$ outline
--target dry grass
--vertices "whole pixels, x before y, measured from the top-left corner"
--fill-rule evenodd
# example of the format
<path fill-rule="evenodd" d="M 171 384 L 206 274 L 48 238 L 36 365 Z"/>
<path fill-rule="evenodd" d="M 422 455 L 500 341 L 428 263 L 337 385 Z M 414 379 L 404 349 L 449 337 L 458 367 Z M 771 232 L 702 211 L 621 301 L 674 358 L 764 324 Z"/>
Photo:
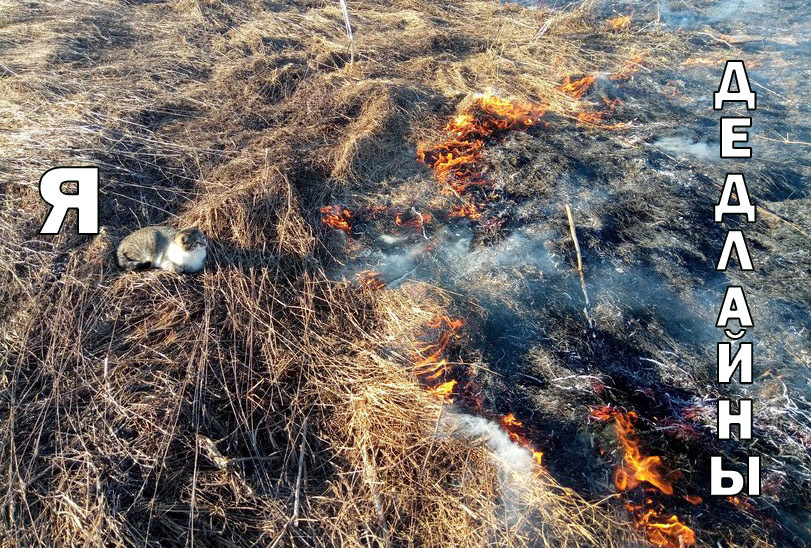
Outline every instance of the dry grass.
<path fill-rule="evenodd" d="M 0 383 L 0 537 L 4 546 L 253 546 L 487 545 L 632 546 L 634 530 L 543 474 L 525 478 L 517 500 L 521 519 L 506 520 L 499 484 L 503 470 L 483 442 L 436 434 L 442 406 L 420 387 L 408 366 L 408 342 L 442 303 L 430 292 L 406 290 L 371 296 L 325 275 L 330 239 L 317 220 L 317 208 L 332 199 L 373 192 L 388 178 L 418 174 L 413 150 L 463 96 L 489 88 L 550 104 L 551 111 L 565 114 L 572 101 L 555 89 L 563 75 L 617 70 L 640 51 L 653 63 L 670 39 L 653 33 L 611 33 L 583 7 L 560 15 L 490 2 L 367 2 L 349 9 L 356 40 L 356 62 L 351 64 L 338 3 L 187 0 L 148 3 L 108 0 L 49 2 L 0 1 L 0 173 L 3 177 L 0 257 L 2 305 Z M 136 226 L 156 223 L 199 224 L 214 244 L 208 269 L 200 277 L 118 273 L 110 255 L 118 236 Z M 60 163 L 102 167 L 102 224 L 109 228 L 96 238 L 36 234 L 46 212 L 35 188 L 40 173 Z"/>

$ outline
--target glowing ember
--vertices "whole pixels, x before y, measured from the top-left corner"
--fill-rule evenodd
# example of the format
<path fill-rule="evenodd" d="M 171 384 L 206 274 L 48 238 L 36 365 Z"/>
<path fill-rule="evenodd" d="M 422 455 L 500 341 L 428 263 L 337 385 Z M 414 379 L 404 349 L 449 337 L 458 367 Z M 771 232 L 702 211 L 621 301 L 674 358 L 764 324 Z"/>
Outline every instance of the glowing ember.
<path fill-rule="evenodd" d="M 421 228 L 432 221 L 432 216 L 428 213 L 419 213 L 413 212 L 410 217 L 406 214 L 398 212 L 395 216 L 395 223 L 397 226 L 413 228 Z"/>
<path fill-rule="evenodd" d="M 385 287 L 385 282 L 380 278 L 380 274 L 376 271 L 365 270 L 358 273 L 358 281 L 362 288 L 369 290 L 379 290 Z"/>
<path fill-rule="evenodd" d="M 332 205 L 330 206 L 325 206 L 320 209 L 322 216 L 322 222 L 328 226 L 341 230 L 348 233 L 351 227 L 350 222 L 351 214 L 350 210 L 337 205 Z"/>
<path fill-rule="evenodd" d="M 684 500 L 685 500 L 691 504 L 696 505 L 702 503 L 703 501 L 702 497 L 693 495 L 685 495 L 683 496 Z"/>
<path fill-rule="evenodd" d="M 578 80 L 572 81 L 570 76 L 566 76 L 563 83 L 559 85 L 557 89 L 576 99 L 580 99 L 583 95 L 592 85 L 595 81 L 596 77 L 592 75 L 587 75 Z"/>
<path fill-rule="evenodd" d="M 475 204 L 471 203 L 465 203 L 458 206 L 452 206 L 450 213 L 450 217 L 466 217 L 472 219 L 479 219 L 482 215 L 479 209 Z"/>
<path fill-rule="evenodd" d="M 428 147 L 422 146 L 418 147 L 418 160 L 433 169 L 437 180 L 459 196 L 471 186 L 488 184 L 483 178 L 478 164 L 484 147 L 484 140 L 501 133 L 513 130 L 524 130 L 539 122 L 547 107 L 524 102 L 515 102 L 492 95 L 481 95 L 462 111 L 457 114 L 445 128 L 448 138 L 440 144 Z"/>
<path fill-rule="evenodd" d="M 615 30 L 623 30 L 629 27 L 631 23 L 632 17 L 629 15 L 619 15 L 608 20 L 607 25 L 610 29 Z"/>

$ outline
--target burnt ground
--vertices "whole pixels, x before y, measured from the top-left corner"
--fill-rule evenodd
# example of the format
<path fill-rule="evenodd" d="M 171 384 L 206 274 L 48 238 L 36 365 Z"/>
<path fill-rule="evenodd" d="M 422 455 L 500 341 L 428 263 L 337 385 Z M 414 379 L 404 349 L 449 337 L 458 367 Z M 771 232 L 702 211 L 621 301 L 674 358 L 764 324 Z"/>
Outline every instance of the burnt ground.
<path fill-rule="evenodd" d="M 648 495 L 701 530 L 724 531 L 727 539 L 744 545 L 750 528 L 764 529 L 777 545 L 808 546 L 807 517 L 811 492 L 808 445 L 807 333 L 809 328 L 808 190 L 803 183 L 810 169 L 803 157 L 778 163 L 775 157 L 787 153 L 767 142 L 754 140 L 755 157 L 747 161 L 723 161 L 708 154 L 717 148 L 717 114 L 684 99 L 693 90 L 701 90 L 708 104 L 712 90 L 696 75 L 680 78 L 664 72 L 640 75 L 622 86 L 597 84 L 586 99 L 621 98 L 624 102 L 610 120 L 632 122 L 632 127 L 618 131 L 581 126 L 564 117 L 547 116 L 546 124 L 488 141 L 482 164 L 489 184 L 471 192 L 484 205 L 481 219 L 448 219 L 429 189 L 436 184 L 429 172 L 401 181 L 388 181 L 397 196 L 424 196 L 412 210 L 431 212 L 435 221 L 416 228 L 391 227 L 389 218 L 355 230 L 354 236 L 376 250 L 361 252 L 352 268 L 378 269 L 393 287 L 409 279 L 427 280 L 457 295 L 457 310 L 468 323 L 470 342 L 455 357 L 471 363 L 481 389 L 456 404 L 475 410 L 484 396 L 483 414 L 496 418 L 511 411 L 527 424 L 554 477 L 592 499 L 612 492 L 612 471 L 621 459 L 609 426 L 589 418 L 589 410 L 606 404 L 639 413 L 638 439 L 644 455 L 663 455 L 664 469 L 674 471 L 674 496 Z M 715 345 L 725 337 L 714 325 L 726 286 L 743 285 L 756 325 L 743 340 L 754 342 L 755 384 L 720 386 L 715 380 Z M 762 496 L 747 500 L 745 508 L 709 494 L 709 456 L 722 455 L 738 470 L 748 454 L 762 457 Z M 727 171 L 744 172 L 752 199 L 760 209 L 755 225 L 727 216 L 723 224 L 713 223 L 713 210 Z M 754 441 L 717 441 L 714 402 L 720 397 L 754 398 Z M 727 229 L 744 229 L 756 271 L 740 272 L 734 257 L 727 272 L 716 272 L 715 267 Z M 571 205 L 581 250 L 593 326 L 588 325 L 564 204 Z M 780 105 L 755 112 L 757 130 L 771 129 L 788 114 Z M 400 240 L 384 244 L 377 235 L 386 231 Z M 694 506 L 683 498 L 699 495 L 704 501 Z M 716 536 L 698 536 L 710 544 Z"/>

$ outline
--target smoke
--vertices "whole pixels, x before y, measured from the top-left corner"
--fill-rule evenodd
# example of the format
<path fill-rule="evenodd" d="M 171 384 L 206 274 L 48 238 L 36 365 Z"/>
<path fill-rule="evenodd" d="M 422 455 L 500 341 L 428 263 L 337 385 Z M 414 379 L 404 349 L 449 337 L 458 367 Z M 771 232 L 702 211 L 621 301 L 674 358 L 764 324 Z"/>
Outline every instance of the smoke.
<path fill-rule="evenodd" d="M 451 435 L 459 437 L 479 439 L 483 441 L 492 452 L 494 460 L 498 464 L 500 472 L 499 476 L 501 496 L 506 518 L 509 524 L 514 524 L 524 517 L 522 509 L 519 504 L 520 496 L 526 489 L 525 481 L 536 465 L 528 449 L 512 441 L 506 431 L 499 425 L 487 419 L 466 414 L 450 412 L 445 412 L 442 427 Z"/>
<path fill-rule="evenodd" d="M 654 146 L 673 155 L 677 155 L 686 154 L 704 162 L 717 161 L 720 157 L 718 152 L 719 144 L 709 144 L 705 142 L 694 142 L 682 137 L 673 136 L 671 137 L 664 137 L 654 142 Z"/>

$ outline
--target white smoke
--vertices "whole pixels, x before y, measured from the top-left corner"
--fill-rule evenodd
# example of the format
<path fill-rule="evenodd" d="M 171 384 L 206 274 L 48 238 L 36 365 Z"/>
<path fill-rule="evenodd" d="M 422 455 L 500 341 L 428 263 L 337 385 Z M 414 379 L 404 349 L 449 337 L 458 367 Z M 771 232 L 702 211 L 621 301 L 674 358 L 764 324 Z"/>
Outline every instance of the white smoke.
<path fill-rule="evenodd" d="M 683 154 L 687 154 L 705 162 L 719 160 L 718 144 L 711 145 L 705 142 L 692 142 L 687 139 L 680 137 L 664 137 L 654 142 L 654 146 L 664 151 L 677 156 Z"/>
<path fill-rule="evenodd" d="M 506 519 L 509 524 L 515 524 L 524 517 L 522 508 L 520 504 L 521 495 L 526 489 L 525 481 L 532 473 L 536 465 L 529 450 L 511 440 L 507 432 L 498 424 L 483 418 L 461 413 L 445 412 L 443 421 L 444 430 L 453 436 L 465 438 L 475 438 L 483 441 L 492 452 L 494 460 L 499 466 L 499 476 L 501 497 Z"/>

